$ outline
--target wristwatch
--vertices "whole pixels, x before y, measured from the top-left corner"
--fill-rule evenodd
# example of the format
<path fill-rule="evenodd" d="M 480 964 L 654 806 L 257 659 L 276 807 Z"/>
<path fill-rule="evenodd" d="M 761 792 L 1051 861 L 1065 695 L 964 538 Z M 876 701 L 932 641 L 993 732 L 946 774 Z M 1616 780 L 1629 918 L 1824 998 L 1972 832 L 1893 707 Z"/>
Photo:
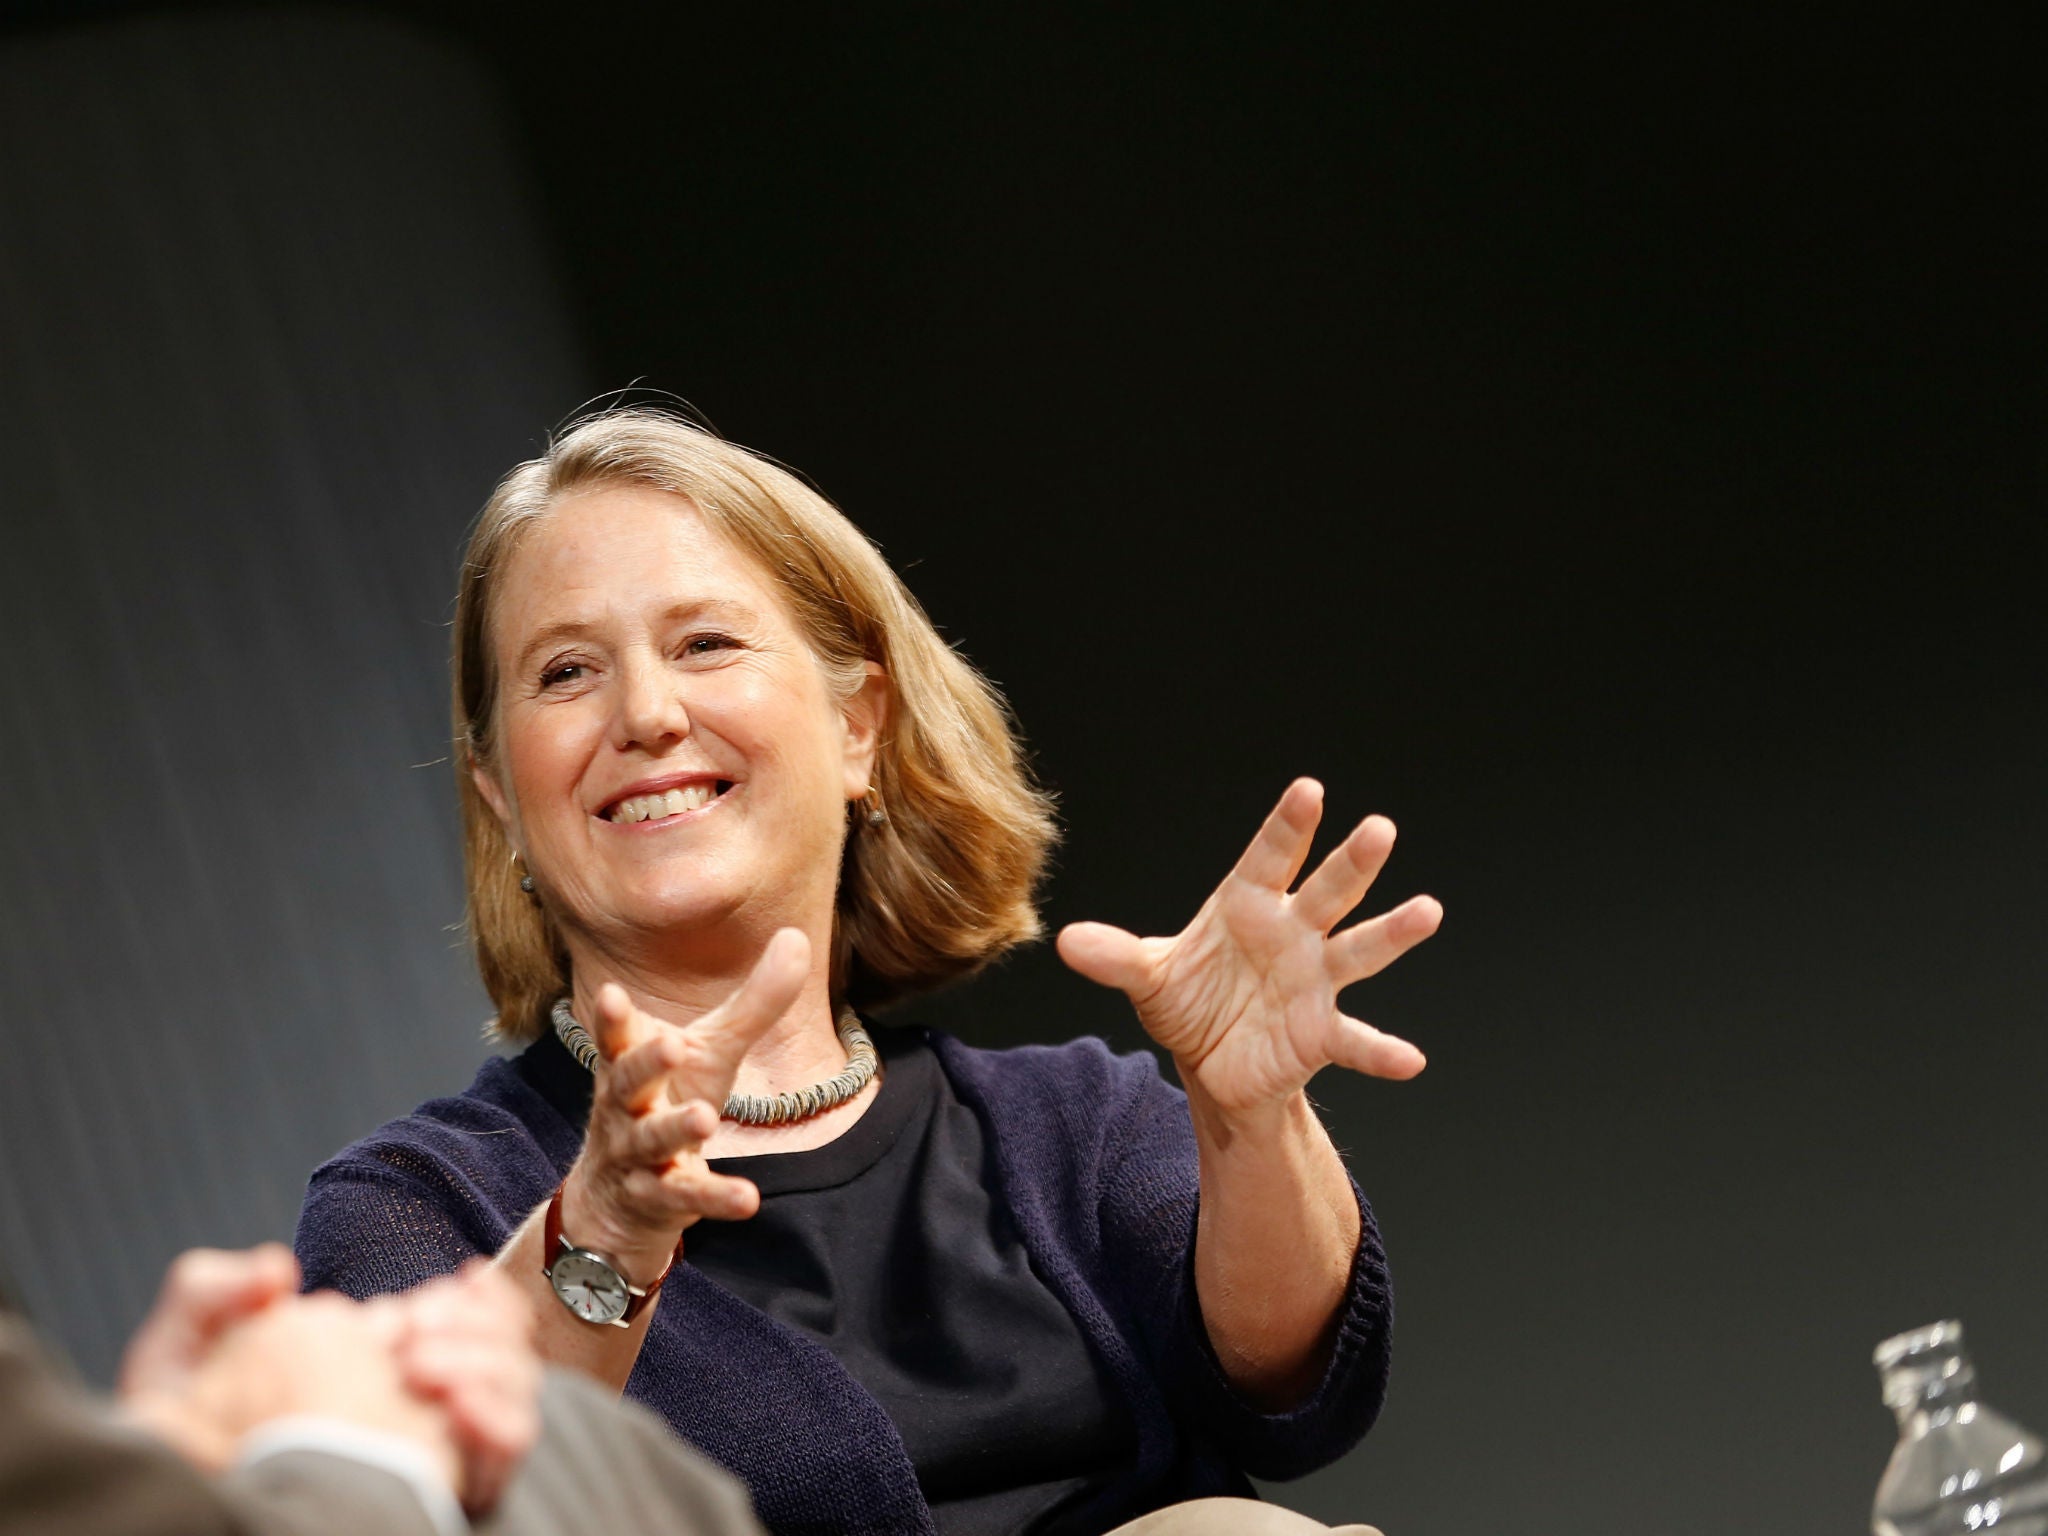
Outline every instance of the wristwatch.
<path fill-rule="evenodd" d="M 607 1256 L 578 1246 L 562 1231 L 563 1186 L 558 1186 L 550 1201 L 544 1224 L 544 1254 L 552 1256 L 543 1268 L 557 1297 L 572 1314 L 589 1324 L 628 1327 L 655 1299 L 683 1248 L 680 1239 L 661 1275 L 644 1288 L 631 1285 Z"/>

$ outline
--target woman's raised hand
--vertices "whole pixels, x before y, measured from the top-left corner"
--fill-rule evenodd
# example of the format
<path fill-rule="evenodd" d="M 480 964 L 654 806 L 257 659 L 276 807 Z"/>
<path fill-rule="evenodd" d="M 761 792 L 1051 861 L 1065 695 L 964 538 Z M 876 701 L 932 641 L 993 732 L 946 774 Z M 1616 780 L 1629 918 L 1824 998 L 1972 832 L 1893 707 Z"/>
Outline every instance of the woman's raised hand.
<path fill-rule="evenodd" d="M 584 1147 L 564 1187 L 563 1227 L 577 1242 L 623 1265 L 630 1277 L 650 1278 L 664 1267 L 681 1233 L 700 1218 L 743 1219 L 756 1213 L 760 1195 L 751 1181 L 713 1173 L 700 1149 L 717 1128 L 722 1107 L 747 1050 L 794 1004 L 808 972 L 811 946 L 802 931 L 786 928 L 775 935 L 744 983 L 723 1005 L 681 1028 L 636 1008 L 623 988 L 609 982 L 598 992 L 595 1038 L 600 1054 Z"/>
<path fill-rule="evenodd" d="M 1331 932 L 1363 898 L 1391 852 L 1396 830 L 1386 817 L 1368 816 L 1291 894 L 1289 889 L 1307 858 L 1322 809 L 1322 787 L 1305 778 L 1292 783 L 1234 868 L 1181 934 L 1146 939 L 1103 923 L 1069 924 L 1058 937 L 1059 953 L 1081 975 L 1129 994 L 1145 1030 L 1174 1056 L 1184 1081 L 1228 1113 L 1250 1112 L 1292 1097 L 1324 1066 L 1333 1063 L 1374 1076 L 1403 1080 L 1423 1070 L 1424 1056 L 1415 1046 L 1342 1013 L 1336 1000 L 1342 988 L 1373 975 L 1437 930 L 1443 909 L 1432 897 L 1419 896 L 1339 932 Z"/>

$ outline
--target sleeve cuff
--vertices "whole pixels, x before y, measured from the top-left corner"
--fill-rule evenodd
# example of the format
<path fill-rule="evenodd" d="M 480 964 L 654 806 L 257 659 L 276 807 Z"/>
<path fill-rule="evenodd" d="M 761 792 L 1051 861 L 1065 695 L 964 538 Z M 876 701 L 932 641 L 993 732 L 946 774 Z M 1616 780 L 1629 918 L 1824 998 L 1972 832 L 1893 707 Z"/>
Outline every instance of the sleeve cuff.
<path fill-rule="evenodd" d="M 440 1536 L 470 1536 L 471 1527 L 453 1491 L 433 1458 L 415 1441 L 338 1419 L 312 1416 L 291 1416 L 272 1421 L 244 1438 L 237 1459 L 238 1468 L 247 1469 L 276 1456 L 302 1452 L 321 1454 L 379 1469 L 399 1479 L 410 1488 Z"/>
<path fill-rule="evenodd" d="M 1371 1209 L 1352 1181 L 1361 1216 L 1361 1232 L 1338 1317 L 1331 1356 L 1320 1381 L 1303 1401 L 1287 1409 L 1269 1411 L 1250 1402 L 1238 1393 L 1216 1355 L 1201 1314 L 1190 1245 L 1179 1297 L 1172 1303 L 1192 1344 L 1192 1355 L 1178 1384 L 1221 1440 L 1232 1447 L 1244 1471 L 1263 1480 L 1289 1480 L 1328 1463 L 1360 1441 L 1378 1416 L 1387 1388 L 1392 1297 L 1384 1253 Z"/>

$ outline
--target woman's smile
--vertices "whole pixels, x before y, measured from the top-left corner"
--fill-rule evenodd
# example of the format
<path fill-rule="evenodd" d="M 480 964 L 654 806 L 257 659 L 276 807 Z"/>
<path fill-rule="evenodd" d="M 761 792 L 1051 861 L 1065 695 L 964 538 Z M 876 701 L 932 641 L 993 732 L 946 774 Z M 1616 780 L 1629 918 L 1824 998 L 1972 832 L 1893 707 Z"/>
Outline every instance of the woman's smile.
<path fill-rule="evenodd" d="M 634 786 L 619 794 L 596 813 L 597 819 L 622 831 L 648 832 L 667 830 L 700 819 L 738 786 L 732 779 L 670 776 Z"/>

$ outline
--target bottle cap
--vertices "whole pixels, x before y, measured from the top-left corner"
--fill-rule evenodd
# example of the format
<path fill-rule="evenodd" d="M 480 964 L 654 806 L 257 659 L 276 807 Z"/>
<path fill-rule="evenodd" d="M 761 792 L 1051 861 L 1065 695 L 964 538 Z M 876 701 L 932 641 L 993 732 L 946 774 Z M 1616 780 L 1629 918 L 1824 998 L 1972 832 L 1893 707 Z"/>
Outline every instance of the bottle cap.
<path fill-rule="evenodd" d="M 1974 1390 L 1975 1373 L 1962 1347 L 1962 1324 L 1947 1320 L 1893 1336 L 1877 1346 L 1872 1358 L 1880 1373 L 1882 1400 L 1897 1414 L 1903 1415 L 1938 1401 L 1965 1398 Z"/>
<path fill-rule="evenodd" d="M 1872 1361 L 1880 1371 L 1886 1371 L 1914 1356 L 1938 1350 L 1953 1350 L 1961 1345 L 1963 1334 L 1961 1322 L 1954 1320 L 1945 1320 L 1891 1336 L 1875 1347 Z"/>

